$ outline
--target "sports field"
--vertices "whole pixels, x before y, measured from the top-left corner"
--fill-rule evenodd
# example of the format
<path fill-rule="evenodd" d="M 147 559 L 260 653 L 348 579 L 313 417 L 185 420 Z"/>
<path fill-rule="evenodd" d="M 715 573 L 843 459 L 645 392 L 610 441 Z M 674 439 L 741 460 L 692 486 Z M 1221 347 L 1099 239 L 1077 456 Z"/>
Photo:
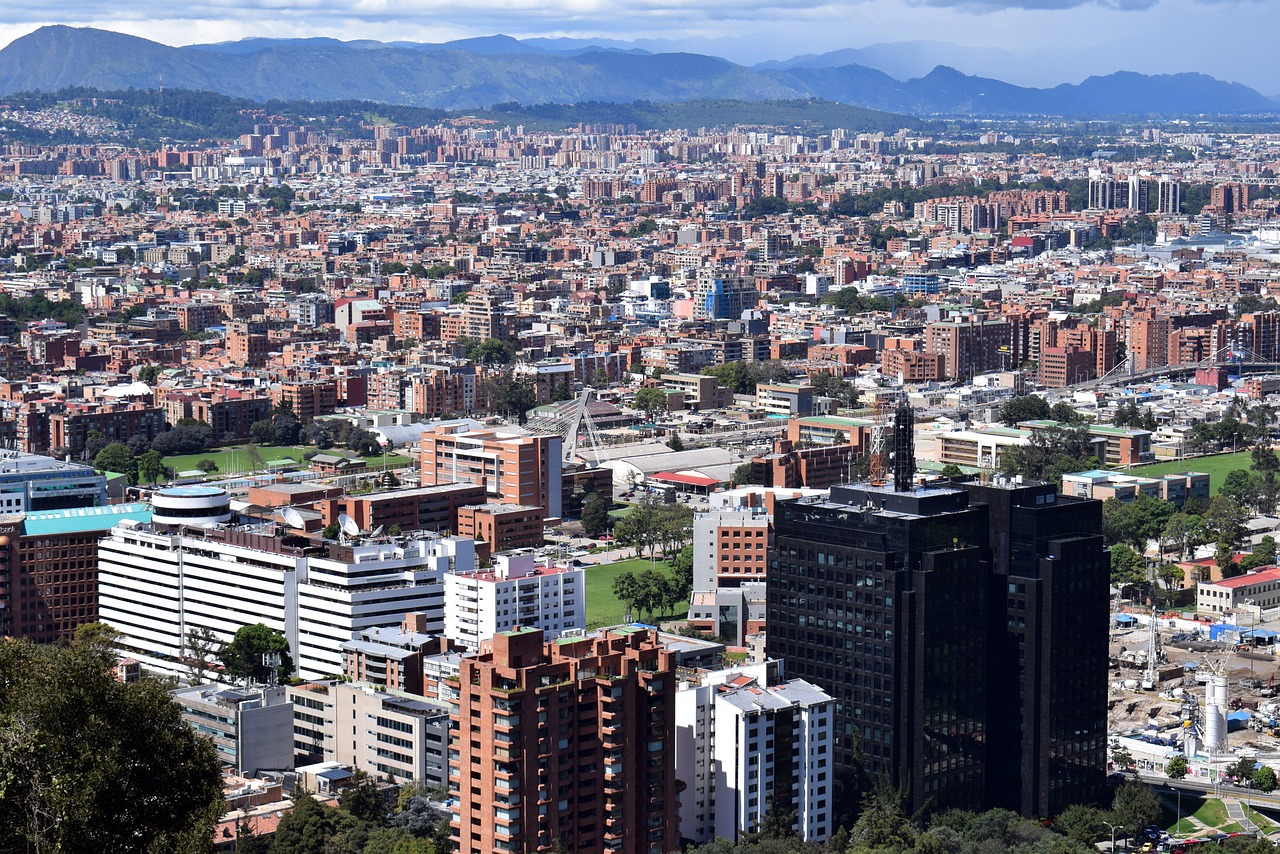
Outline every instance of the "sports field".
<path fill-rule="evenodd" d="M 1247 450 L 1241 452 L 1213 455 L 1131 468 L 1131 473 L 1146 476 L 1152 476 L 1181 473 L 1190 471 L 1207 473 L 1211 475 L 1210 493 L 1216 495 L 1220 490 L 1228 473 L 1238 469 L 1251 469 L 1251 452 Z"/>

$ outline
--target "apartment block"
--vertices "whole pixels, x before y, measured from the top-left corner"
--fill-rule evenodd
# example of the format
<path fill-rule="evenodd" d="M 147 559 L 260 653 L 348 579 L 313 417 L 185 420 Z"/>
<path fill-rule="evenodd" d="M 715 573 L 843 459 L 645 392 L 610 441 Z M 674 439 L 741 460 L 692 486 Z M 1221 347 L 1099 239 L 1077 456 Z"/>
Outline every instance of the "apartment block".
<path fill-rule="evenodd" d="M 545 639 L 555 640 L 567 632 L 582 630 L 586 626 L 584 575 L 583 569 L 538 562 L 534 554 L 496 555 L 493 568 L 445 575 L 445 635 L 449 640 L 474 651 L 497 634 L 521 627 L 542 629 Z"/>
<path fill-rule="evenodd" d="M 490 854 L 495 851 L 550 852 L 561 849 L 590 854 L 608 852 L 665 854 L 679 847 L 677 783 L 674 770 L 676 663 L 653 630 L 635 628 L 546 643 L 541 630 L 529 629 L 497 634 L 478 655 L 463 658 L 454 690 L 449 762 L 453 845 L 462 854 Z"/>
<path fill-rule="evenodd" d="M 487 494 L 484 485 L 471 483 L 442 483 L 434 486 L 355 495 L 346 495 L 316 503 L 326 525 L 333 522 L 343 513 L 351 517 L 362 530 L 368 531 L 380 526 L 386 529 L 396 525 L 402 532 L 419 531 L 458 532 L 458 512 L 465 506 L 483 503 Z"/>
<path fill-rule="evenodd" d="M 676 718 L 675 765 L 677 777 L 684 787 L 680 802 L 680 838 L 699 845 L 717 839 L 736 841 L 762 829 L 768 809 L 796 816 L 792 829 L 805 842 L 824 842 L 830 834 L 835 806 L 835 779 L 830 755 L 835 701 L 825 692 L 804 680 L 777 681 L 777 662 L 730 669 L 693 672 L 680 686 L 675 698 Z"/>
<path fill-rule="evenodd" d="M 542 507 L 547 518 L 559 518 L 561 514 L 562 482 L 561 438 L 557 435 L 531 436 L 515 428 L 472 429 L 471 422 L 441 422 L 432 430 L 423 433 L 420 445 L 420 471 L 422 486 L 450 483 L 467 483 L 483 485 L 490 496 L 499 498 L 504 503 Z"/>

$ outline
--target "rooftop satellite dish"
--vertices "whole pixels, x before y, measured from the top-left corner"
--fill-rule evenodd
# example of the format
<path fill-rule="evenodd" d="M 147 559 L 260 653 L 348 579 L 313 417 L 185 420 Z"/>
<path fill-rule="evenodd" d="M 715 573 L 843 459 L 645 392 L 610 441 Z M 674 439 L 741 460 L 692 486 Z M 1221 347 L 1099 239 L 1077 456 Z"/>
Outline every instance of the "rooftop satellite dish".
<path fill-rule="evenodd" d="M 371 538 L 375 538 L 382 534 L 384 530 L 384 526 L 379 525 L 369 532 L 369 535 Z"/>
<path fill-rule="evenodd" d="M 305 529 L 305 521 L 299 512 L 295 509 L 291 507 L 287 507 L 282 510 L 283 520 L 288 527 L 296 529 Z"/>
<path fill-rule="evenodd" d="M 344 513 L 338 516 L 338 523 L 342 533 L 349 537 L 354 537 L 360 535 L 360 529 L 357 523 L 348 515 Z"/>

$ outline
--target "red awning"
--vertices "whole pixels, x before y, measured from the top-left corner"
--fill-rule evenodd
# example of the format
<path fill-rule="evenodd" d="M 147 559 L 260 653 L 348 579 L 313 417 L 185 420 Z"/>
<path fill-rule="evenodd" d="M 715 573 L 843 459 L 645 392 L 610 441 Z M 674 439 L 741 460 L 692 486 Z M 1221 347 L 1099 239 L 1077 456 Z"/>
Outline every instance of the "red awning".
<path fill-rule="evenodd" d="M 703 487 L 710 487 L 718 485 L 723 481 L 714 478 L 671 472 L 661 472 L 650 476 L 650 479 L 669 483 Z"/>

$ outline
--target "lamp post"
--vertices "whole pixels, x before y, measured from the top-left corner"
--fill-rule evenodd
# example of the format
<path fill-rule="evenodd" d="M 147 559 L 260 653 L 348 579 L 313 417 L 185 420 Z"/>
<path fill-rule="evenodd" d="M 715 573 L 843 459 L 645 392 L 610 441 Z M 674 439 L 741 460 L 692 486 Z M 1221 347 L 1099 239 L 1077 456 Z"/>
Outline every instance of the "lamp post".
<path fill-rule="evenodd" d="M 1250 618 L 1249 647 L 1254 647 L 1254 627 L 1255 620 L 1253 608 L 1254 600 L 1247 598 L 1242 600 L 1248 611 Z M 1253 671 L 1253 658 L 1251 651 L 1246 653 L 1248 655 L 1250 672 L 1252 677 Z"/>
<path fill-rule="evenodd" d="M 1111 842 L 1110 851 L 1114 852 L 1115 846 L 1116 831 L 1124 829 L 1123 824 L 1113 824 L 1104 820 L 1101 822 L 1105 824 L 1109 827 L 1111 834 Z"/>

